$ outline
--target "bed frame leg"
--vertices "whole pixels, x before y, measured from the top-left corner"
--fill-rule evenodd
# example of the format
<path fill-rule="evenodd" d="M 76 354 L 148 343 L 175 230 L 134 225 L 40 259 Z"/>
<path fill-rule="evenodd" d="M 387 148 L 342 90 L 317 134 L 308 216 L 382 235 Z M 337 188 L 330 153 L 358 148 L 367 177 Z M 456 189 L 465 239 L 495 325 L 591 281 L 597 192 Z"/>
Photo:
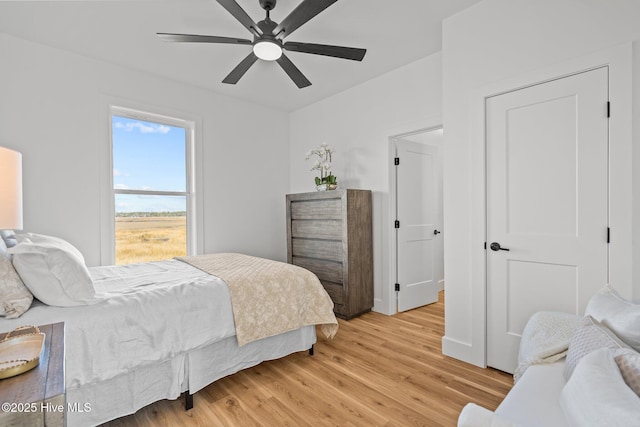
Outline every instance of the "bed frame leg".
<path fill-rule="evenodd" d="M 312 356 L 314 355 L 314 345 L 312 345 L 310 349 L 307 351 L 309 351 L 309 355 Z"/>
<path fill-rule="evenodd" d="M 191 392 L 188 390 L 183 393 L 185 398 L 185 411 L 189 410 L 193 408 L 193 395 L 189 393 Z"/>

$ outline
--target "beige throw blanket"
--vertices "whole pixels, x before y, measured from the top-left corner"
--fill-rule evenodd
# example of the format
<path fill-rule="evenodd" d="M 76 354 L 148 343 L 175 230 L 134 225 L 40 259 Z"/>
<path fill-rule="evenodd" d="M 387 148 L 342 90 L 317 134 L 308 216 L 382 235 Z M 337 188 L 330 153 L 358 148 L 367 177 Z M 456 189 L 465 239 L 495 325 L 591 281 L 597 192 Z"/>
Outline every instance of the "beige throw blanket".
<path fill-rule="evenodd" d="M 333 312 L 333 303 L 316 276 L 307 270 L 294 265 L 240 254 L 228 253 L 220 253 L 176 258 L 221 279 L 229 286 L 235 323 L 237 339 L 239 346 L 261 339 L 310 325 L 321 325 L 321 331 L 330 339 L 337 333 L 338 325 Z"/>

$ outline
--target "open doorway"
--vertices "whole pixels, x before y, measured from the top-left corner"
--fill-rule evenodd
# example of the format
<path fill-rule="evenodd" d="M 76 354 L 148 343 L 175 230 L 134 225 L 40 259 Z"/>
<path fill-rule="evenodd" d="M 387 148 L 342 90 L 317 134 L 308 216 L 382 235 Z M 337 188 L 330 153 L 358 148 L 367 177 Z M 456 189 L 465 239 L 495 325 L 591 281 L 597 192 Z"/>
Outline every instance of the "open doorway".
<path fill-rule="evenodd" d="M 394 155 L 390 173 L 391 179 L 390 195 L 394 217 L 391 243 L 392 247 L 392 275 L 395 279 L 394 287 L 396 299 L 395 312 L 401 312 L 438 301 L 438 292 L 444 288 L 444 263 L 442 191 L 442 157 L 443 129 L 439 127 L 423 129 L 390 137 L 391 151 Z"/>

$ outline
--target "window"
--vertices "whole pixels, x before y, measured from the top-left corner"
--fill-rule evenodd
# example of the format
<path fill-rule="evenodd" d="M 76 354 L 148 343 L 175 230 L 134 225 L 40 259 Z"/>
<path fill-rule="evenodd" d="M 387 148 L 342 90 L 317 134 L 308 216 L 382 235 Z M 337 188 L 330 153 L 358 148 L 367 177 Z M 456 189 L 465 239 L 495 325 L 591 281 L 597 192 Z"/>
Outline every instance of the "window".
<path fill-rule="evenodd" d="M 154 261 L 191 254 L 195 245 L 192 231 L 194 222 L 193 195 L 193 176 L 191 156 L 193 151 L 193 123 L 141 112 L 112 107 L 111 121 L 112 143 L 112 171 L 115 242 L 115 264 Z"/>

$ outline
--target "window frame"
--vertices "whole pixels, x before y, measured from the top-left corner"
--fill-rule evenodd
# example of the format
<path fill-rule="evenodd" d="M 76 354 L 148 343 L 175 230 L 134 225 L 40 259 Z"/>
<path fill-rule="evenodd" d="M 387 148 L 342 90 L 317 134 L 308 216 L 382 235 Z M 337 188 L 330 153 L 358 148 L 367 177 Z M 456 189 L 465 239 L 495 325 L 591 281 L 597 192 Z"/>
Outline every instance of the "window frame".
<path fill-rule="evenodd" d="M 186 252 L 188 256 L 197 254 L 198 243 L 197 239 L 196 226 L 198 218 L 196 206 L 196 163 L 195 159 L 196 143 L 195 133 L 196 127 L 196 121 L 167 116 L 146 111 L 111 105 L 109 109 L 109 190 L 110 198 L 109 202 L 110 208 L 107 219 L 110 224 L 109 264 L 115 264 L 116 258 L 115 225 L 116 216 L 115 207 L 115 198 L 117 194 L 164 196 L 176 196 L 185 197 L 186 219 Z M 141 190 L 135 189 L 115 189 L 113 166 L 113 120 L 114 116 L 166 125 L 185 129 L 186 191 Z"/>

